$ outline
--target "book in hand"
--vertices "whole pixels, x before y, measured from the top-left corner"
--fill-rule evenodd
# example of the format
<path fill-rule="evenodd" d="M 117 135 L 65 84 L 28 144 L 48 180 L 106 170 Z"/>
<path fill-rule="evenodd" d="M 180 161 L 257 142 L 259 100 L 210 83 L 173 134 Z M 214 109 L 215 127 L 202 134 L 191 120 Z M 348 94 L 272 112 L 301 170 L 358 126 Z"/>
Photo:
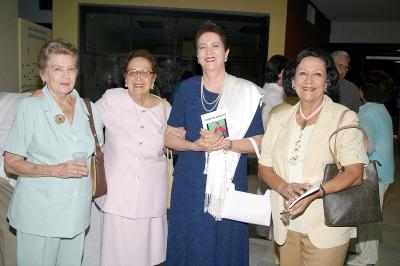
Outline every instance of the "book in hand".
<path fill-rule="evenodd" d="M 221 136 L 225 138 L 229 138 L 228 122 L 229 118 L 228 117 L 228 110 L 226 109 L 222 109 L 201 115 L 202 123 L 204 128 Z"/>
<path fill-rule="evenodd" d="M 293 207 L 297 202 L 306 197 L 319 191 L 319 186 L 314 186 L 316 187 L 313 187 L 308 190 L 297 198 L 289 205 L 289 209 Z"/>

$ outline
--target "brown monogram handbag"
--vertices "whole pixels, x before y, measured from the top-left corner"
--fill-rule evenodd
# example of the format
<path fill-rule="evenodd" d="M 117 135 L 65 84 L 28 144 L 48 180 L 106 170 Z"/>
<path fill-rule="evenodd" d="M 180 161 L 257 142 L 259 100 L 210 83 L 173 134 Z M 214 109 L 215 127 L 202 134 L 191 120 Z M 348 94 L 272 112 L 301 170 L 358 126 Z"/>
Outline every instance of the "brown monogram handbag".
<path fill-rule="evenodd" d="M 107 193 L 107 188 L 105 171 L 104 164 L 104 155 L 99 144 L 94 123 L 92 110 L 90 100 L 87 98 L 83 98 L 90 115 L 89 118 L 90 127 L 95 140 L 95 144 L 96 148 L 95 155 L 92 155 L 91 166 L 92 188 L 92 197 L 94 198 L 102 196 Z"/>
<path fill-rule="evenodd" d="M 323 199 L 325 222 L 326 226 L 356 226 L 360 224 L 371 223 L 383 220 L 382 219 L 379 197 L 378 180 L 378 175 L 376 165 L 377 161 L 371 159 L 368 164 L 364 169 L 364 177 L 361 184 L 338 192 L 326 195 Z M 327 164 L 324 172 L 323 183 L 327 182 L 333 178 L 339 173 L 343 171 L 343 168 L 337 158 L 336 134 L 340 131 L 352 128 L 358 129 L 362 131 L 365 139 L 367 137 L 364 131 L 359 126 L 351 125 L 339 127 L 346 111 L 344 111 L 340 117 L 337 129 L 332 133 L 329 139 L 329 149 L 333 159 L 333 163 Z M 334 146 L 334 150 L 333 152 L 330 144 L 333 136 L 335 136 Z"/>

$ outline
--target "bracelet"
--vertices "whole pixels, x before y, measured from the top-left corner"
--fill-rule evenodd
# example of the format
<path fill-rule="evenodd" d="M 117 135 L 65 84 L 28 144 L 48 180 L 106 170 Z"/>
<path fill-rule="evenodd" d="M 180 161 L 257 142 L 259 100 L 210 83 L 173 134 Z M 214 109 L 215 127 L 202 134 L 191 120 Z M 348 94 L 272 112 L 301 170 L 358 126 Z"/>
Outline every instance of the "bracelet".
<path fill-rule="evenodd" d="M 230 140 L 228 139 L 229 144 L 228 145 L 225 149 L 224 147 L 224 153 L 226 153 L 232 149 L 233 147 L 233 145 L 232 140 Z"/>
<path fill-rule="evenodd" d="M 324 185 L 320 185 L 320 187 L 319 187 L 323 194 L 321 198 L 324 198 L 326 196 L 326 192 L 324 187 L 322 186 Z"/>

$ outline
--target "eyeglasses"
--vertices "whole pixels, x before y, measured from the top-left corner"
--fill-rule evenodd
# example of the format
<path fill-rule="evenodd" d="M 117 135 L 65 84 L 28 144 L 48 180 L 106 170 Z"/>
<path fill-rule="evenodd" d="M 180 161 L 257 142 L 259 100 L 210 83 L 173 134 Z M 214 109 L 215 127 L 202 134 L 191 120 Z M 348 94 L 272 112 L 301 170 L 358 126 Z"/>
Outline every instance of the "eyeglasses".
<path fill-rule="evenodd" d="M 349 65 L 339 64 L 335 64 L 338 69 L 343 70 L 350 71 L 351 67 Z"/>
<path fill-rule="evenodd" d="M 138 70 L 134 69 L 127 71 L 127 75 L 132 78 L 136 78 L 140 76 L 140 77 L 144 78 L 148 78 L 150 75 L 154 73 L 154 71 L 151 71 L 147 69 Z"/>

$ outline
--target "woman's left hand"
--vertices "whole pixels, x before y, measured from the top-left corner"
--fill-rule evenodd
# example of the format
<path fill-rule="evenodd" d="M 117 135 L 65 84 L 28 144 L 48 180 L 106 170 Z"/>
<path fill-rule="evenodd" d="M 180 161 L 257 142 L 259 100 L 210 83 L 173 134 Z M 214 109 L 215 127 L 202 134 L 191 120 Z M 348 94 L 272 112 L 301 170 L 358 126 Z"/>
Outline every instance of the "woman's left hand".
<path fill-rule="evenodd" d="M 318 193 L 311 195 L 302 199 L 295 204 L 289 211 L 289 212 L 292 217 L 296 217 L 302 214 L 315 199 L 319 198 L 319 193 Z M 288 204 L 290 205 L 291 201 L 290 200 Z"/>
<path fill-rule="evenodd" d="M 225 146 L 224 142 L 225 138 L 215 133 L 205 129 L 201 129 L 200 132 L 200 138 L 201 138 L 203 142 L 205 142 L 207 146 L 207 150 L 205 151 L 210 152 L 220 150 L 225 148 Z"/>

